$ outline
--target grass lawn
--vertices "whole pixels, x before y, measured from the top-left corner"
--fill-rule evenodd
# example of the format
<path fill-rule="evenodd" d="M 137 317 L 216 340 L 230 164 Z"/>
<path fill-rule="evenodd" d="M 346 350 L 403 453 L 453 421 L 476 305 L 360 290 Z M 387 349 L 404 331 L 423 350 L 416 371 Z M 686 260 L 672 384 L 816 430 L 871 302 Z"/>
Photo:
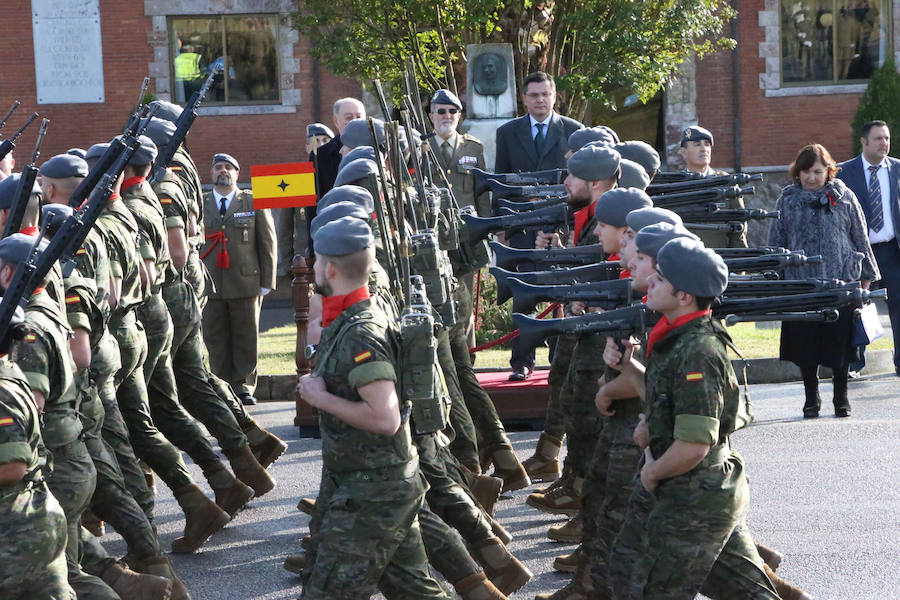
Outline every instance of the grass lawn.
<path fill-rule="evenodd" d="M 266 375 L 289 374 L 295 371 L 294 355 L 296 340 L 296 327 L 290 324 L 267 331 L 261 335 L 259 347 L 259 372 Z M 741 323 L 728 329 L 738 347 L 746 358 L 778 357 L 780 328 L 758 328 L 752 323 Z M 475 367 L 508 367 L 509 349 L 501 346 L 478 353 Z M 885 335 L 868 347 L 870 351 L 894 348 L 891 338 Z M 549 365 L 547 348 L 540 348 L 537 352 L 537 365 Z"/>

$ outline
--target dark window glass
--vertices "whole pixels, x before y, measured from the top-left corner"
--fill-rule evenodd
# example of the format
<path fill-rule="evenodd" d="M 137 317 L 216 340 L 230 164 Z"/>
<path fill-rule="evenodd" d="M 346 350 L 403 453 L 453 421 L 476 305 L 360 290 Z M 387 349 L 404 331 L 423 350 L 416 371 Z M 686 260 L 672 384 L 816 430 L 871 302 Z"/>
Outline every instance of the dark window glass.
<path fill-rule="evenodd" d="M 246 104 L 277 103 L 280 99 L 277 53 L 277 17 L 273 15 L 233 16 L 174 18 L 169 19 L 170 51 L 172 62 L 173 100 L 182 105 L 201 87 L 211 69 L 218 64 L 224 65 L 224 77 L 217 77 L 203 104 Z"/>

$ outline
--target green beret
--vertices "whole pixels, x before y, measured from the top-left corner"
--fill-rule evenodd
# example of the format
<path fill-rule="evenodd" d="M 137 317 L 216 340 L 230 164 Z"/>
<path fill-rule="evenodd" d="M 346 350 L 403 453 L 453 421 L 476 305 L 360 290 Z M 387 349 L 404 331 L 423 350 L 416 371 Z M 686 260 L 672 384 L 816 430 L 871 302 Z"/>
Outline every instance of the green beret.
<path fill-rule="evenodd" d="M 307 125 L 306 132 L 306 137 L 308 138 L 316 136 L 323 135 L 333 139 L 335 137 L 333 132 L 330 128 L 325 125 L 317 122 Z"/>
<path fill-rule="evenodd" d="M 618 183 L 618 187 L 631 188 L 637 188 L 642 190 L 646 189 L 650 182 L 650 178 L 645 169 L 639 164 L 633 161 L 624 158 L 620 160 L 620 168 L 621 172 Z"/>
<path fill-rule="evenodd" d="M 20 181 L 22 176 L 21 173 L 15 173 L 0 181 L 0 209 L 10 209 L 15 200 Z M 32 188 L 31 194 L 41 194 L 41 190 L 36 181 Z"/>
<path fill-rule="evenodd" d="M 374 161 L 362 158 L 347 163 L 338 173 L 334 185 L 339 186 L 355 183 L 361 180 L 366 180 L 370 174 L 378 175 L 378 166 Z"/>
<path fill-rule="evenodd" d="M 173 122 L 177 120 L 183 111 L 183 108 L 173 103 L 161 100 L 154 100 L 147 105 L 151 110 L 155 108 L 154 117 L 159 118 Z"/>
<path fill-rule="evenodd" d="M 325 256 L 343 256 L 362 251 L 374 243 L 374 238 L 370 227 L 366 222 L 354 217 L 344 217 L 328 222 L 320 227 L 313 236 L 313 240 L 316 253 Z"/>
<path fill-rule="evenodd" d="M 361 146 L 372 146 L 374 145 L 367 119 L 355 119 L 350 121 L 340 135 L 340 138 L 343 145 L 351 149 Z M 386 147 L 385 123 L 381 119 L 373 118 L 374 127 L 377 141 L 380 147 Z"/>
<path fill-rule="evenodd" d="M 173 122 L 163 119 L 152 117 L 144 131 L 144 135 L 150 138 L 158 148 L 162 148 L 168 145 L 174 135 L 176 128 Z"/>
<path fill-rule="evenodd" d="M 614 131 L 606 126 L 585 128 L 574 131 L 569 137 L 567 142 L 569 150 L 575 152 L 589 144 L 607 145 L 612 147 L 618 140 Z"/>
<path fill-rule="evenodd" d="M 14 233 L 0 240 L 0 259 L 7 263 L 19 264 L 25 261 L 31 254 L 38 239 L 37 237 L 21 233 Z M 41 242 L 37 248 L 38 252 L 43 251 L 49 242 L 46 238 L 41 238 Z"/>
<path fill-rule="evenodd" d="M 368 215 L 375 213 L 374 201 L 370 192 L 364 187 L 353 185 L 339 185 L 333 188 L 317 201 L 317 212 L 323 210 L 332 204 L 340 202 L 350 202 L 358 205 L 365 210 Z"/>
<path fill-rule="evenodd" d="M 52 157 L 42 164 L 39 170 L 41 175 L 49 178 L 62 179 L 73 177 L 85 177 L 88 173 L 88 165 L 85 159 L 69 153 L 57 155 Z"/>
<path fill-rule="evenodd" d="M 648 256 L 656 260 L 660 248 L 668 242 L 674 239 L 683 237 L 690 240 L 699 240 L 697 236 L 685 229 L 680 225 L 676 225 L 664 222 L 658 222 L 641 228 L 638 232 L 635 238 L 635 244 L 637 251 Z"/>
<path fill-rule="evenodd" d="M 463 107 L 459 97 L 451 91 L 447 89 L 440 89 L 435 92 L 430 101 L 430 108 L 437 104 L 450 105 L 454 106 L 461 110 Z"/>
<path fill-rule="evenodd" d="M 728 281 L 728 270 L 722 258 L 712 250 L 708 249 L 699 241 L 682 238 L 677 238 L 668 242 L 659 250 L 657 258 L 657 269 L 675 288 L 698 297 L 708 298 L 718 296 L 724 292 Z"/>
<path fill-rule="evenodd" d="M 626 223 L 633 231 L 637 232 L 650 225 L 661 223 L 668 223 L 674 225 L 683 225 L 681 217 L 676 213 L 667 209 L 655 207 L 649 207 L 632 211 L 626 218 Z"/>
<path fill-rule="evenodd" d="M 374 148 L 371 146 L 358 146 L 350 151 L 350 152 L 341 159 L 338 168 L 339 173 L 346 165 L 355 160 L 362 158 L 374 161 L 376 160 L 376 154 Z"/>
<path fill-rule="evenodd" d="M 599 181 L 614 177 L 618 171 L 620 159 L 619 153 L 610 148 L 602 146 L 587 146 L 574 153 L 567 161 L 567 166 L 569 173 L 578 178 L 587 181 Z"/>
<path fill-rule="evenodd" d="M 346 217 L 350 217 L 362 220 L 368 223 L 371 218 L 371 213 L 367 214 L 364 208 L 355 203 L 347 201 L 340 201 L 329 205 L 324 209 L 317 209 L 317 213 L 311 222 L 309 234 L 312 236 L 325 224 L 338 219 Z"/>
<path fill-rule="evenodd" d="M 235 158 L 228 154 L 224 153 L 218 153 L 213 156 L 212 162 L 213 166 L 217 163 L 221 162 L 225 162 L 232 165 L 235 169 L 239 171 L 240 167 L 238 162 Z"/>
<path fill-rule="evenodd" d="M 614 147 L 622 157 L 637 163 L 641 165 L 652 179 L 652 178 L 658 170 L 661 164 L 660 158 L 658 152 L 651 146 L 645 142 L 634 140 L 617 143 Z"/>
<path fill-rule="evenodd" d="M 51 239 L 55 233 L 74 212 L 73 208 L 63 204 L 47 204 L 41 207 L 41 221 L 46 230 L 46 235 Z"/>
<path fill-rule="evenodd" d="M 652 202 L 649 196 L 642 190 L 635 188 L 615 188 L 606 192 L 594 204 L 594 217 L 599 221 L 614 227 L 626 227 L 626 216 L 632 211 L 652 206 Z"/>
<path fill-rule="evenodd" d="M 714 143 L 714 139 L 712 133 L 708 130 L 699 126 L 691 126 L 684 129 L 681 136 L 680 146 L 684 146 L 687 142 L 691 141 L 698 142 L 696 141 L 708 140 L 712 146 Z"/>

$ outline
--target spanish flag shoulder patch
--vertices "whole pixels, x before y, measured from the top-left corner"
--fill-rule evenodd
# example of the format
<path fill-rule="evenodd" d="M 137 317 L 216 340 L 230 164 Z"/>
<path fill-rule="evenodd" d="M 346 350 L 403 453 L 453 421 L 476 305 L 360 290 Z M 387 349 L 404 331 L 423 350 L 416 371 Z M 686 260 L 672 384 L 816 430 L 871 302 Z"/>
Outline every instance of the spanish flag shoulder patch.
<path fill-rule="evenodd" d="M 364 361 L 370 359 L 372 355 L 371 351 L 368 350 L 354 356 L 354 363 L 359 363 Z"/>
<path fill-rule="evenodd" d="M 79 296 L 75 295 L 71 296 L 67 296 L 65 299 L 65 302 L 68 306 L 68 304 L 72 304 L 80 302 L 80 300 Z"/>
<path fill-rule="evenodd" d="M 695 381 L 699 381 L 703 380 L 703 372 L 690 372 L 685 375 L 685 380 L 689 382 Z"/>
<path fill-rule="evenodd" d="M 34 333 L 29 333 L 25 335 L 24 340 L 25 342 L 32 343 L 36 341 L 36 337 Z"/>
<path fill-rule="evenodd" d="M 14 421 L 12 417 L 3 417 L 5 418 L 0 418 L 0 426 L 4 426 L 11 425 L 15 422 Z"/>
<path fill-rule="evenodd" d="M 78 255 L 82 255 L 86 254 L 86 249 L 83 247 L 77 250 L 75 254 Z"/>
<path fill-rule="evenodd" d="M 168 197 L 160 197 L 159 200 L 162 205 L 168 205 L 172 204 L 172 199 Z"/>

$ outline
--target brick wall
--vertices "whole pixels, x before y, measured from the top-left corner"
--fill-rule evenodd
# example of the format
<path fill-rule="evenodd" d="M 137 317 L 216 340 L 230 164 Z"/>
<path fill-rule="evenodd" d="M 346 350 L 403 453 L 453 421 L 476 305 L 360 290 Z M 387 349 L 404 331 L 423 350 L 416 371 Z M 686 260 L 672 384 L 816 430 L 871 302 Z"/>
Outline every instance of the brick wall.
<path fill-rule="evenodd" d="M 76 146 L 86 148 L 94 143 L 108 140 L 121 131 L 154 55 L 149 42 L 153 35 L 151 18 L 145 15 L 145 2 L 100 0 L 104 72 L 105 104 L 51 104 L 37 105 L 30 0 L 7 0 L 4 4 L 0 54 L 5 57 L 3 73 L 0 77 L 0 111 L 5 111 L 17 98 L 22 104 L 2 133 L 13 132 L 30 112 L 36 110 L 52 121 L 42 148 L 42 160 Z M 313 115 L 313 80 L 308 41 L 301 37 L 294 47 L 294 57 L 300 61 L 300 72 L 293 75 L 295 87 L 301 91 L 301 101 L 294 112 L 279 114 L 200 116 L 193 125 L 187 143 L 200 169 L 201 177 L 208 181 L 209 173 L 205 166 L 215 152 L 229 152 L 244 166 L 240 179 L 243 184 L 249 182 L 249 165 L 304 160 L 305 128 L 307 123 L 318 119 L 331 125 L 331 105 L 334 100 L 346 96 L 360 96 L 360 84 L 352 80 L 336 76 L 323 68 L 319 69 L 321 115 Z M 14 156 L 21 162 L 30 155 L 37 134 L 37 124 L 33 124 L 18 142 Z"/>

